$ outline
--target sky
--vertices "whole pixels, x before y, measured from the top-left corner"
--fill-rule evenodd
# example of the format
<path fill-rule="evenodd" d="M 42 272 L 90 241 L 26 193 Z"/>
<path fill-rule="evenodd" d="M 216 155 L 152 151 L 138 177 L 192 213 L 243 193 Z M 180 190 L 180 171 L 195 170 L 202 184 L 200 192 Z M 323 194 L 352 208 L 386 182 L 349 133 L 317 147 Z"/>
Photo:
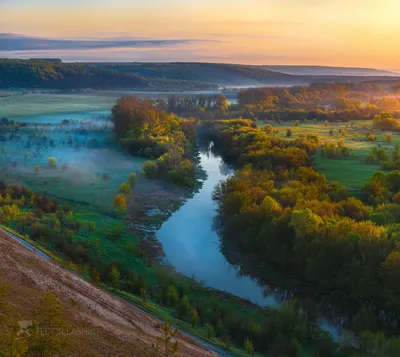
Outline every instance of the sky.
<path fill-rule="evenodd" d="M 400 69 L 400 23 L 398 19 L 400 0 L 190 0 L 0 0 L 0 57 L 57 57 L 67 61 L 192 61 L 258 64 L 324 65 Z"/>

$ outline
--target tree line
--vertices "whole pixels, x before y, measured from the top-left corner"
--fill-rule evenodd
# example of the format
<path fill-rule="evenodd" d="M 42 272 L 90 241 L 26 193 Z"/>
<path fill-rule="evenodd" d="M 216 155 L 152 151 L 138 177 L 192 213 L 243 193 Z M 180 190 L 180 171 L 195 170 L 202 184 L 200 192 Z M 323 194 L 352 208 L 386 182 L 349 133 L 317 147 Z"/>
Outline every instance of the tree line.
<path fill-rule="evenodd" d="M 55 62 L 36 60 L 4 59 L 0 59 L 0 87 L 35 88 L 83 89 L 84 88 L 96 88 L 100 89 L 115 88 L 143 88 L 148 85 L 147 81 L 141 77 L 134 74 L 128 74 L 102 68 L 87 64 L 66 64 Z"/>
<path fill-rule="evenodd" d="M 195 153 L 196 141 L 195 121 L 182 119 L 155 106 L 149 101 L 141 100 L 134 96 L 121 97 L 112 110 L 112 120 L 114 124 L 114 129 L 121 147 L 133 155 L 141 156 L 154 159 L 143 164 L 143 172 L 147 178 L 160 178 L 182 186 L 193 187 L 195 183 L 195 166 L 192 160 Z"/>
<path fill-rule="evenodd" d="M 261 265 L 256 271 L 258 276 L 268 279 L 268 267 L 272 265 L 284 274 L 293 274 L 306 281 L 316 283 L 321 291 L 345 291 L 348 299 L 371 301 L 396 314 L 400 311 L 399 289 L 400 281 L 400 254 L 398 240 L 400 207 L 398 200 L 400 185 L 400 170 L 386 174 L 378 172 L 363 186 L 359 199 L 351 194 L 348 189 L 336 182 L 329 182 L 324 175 L 316 171 L 311 164 L 317 147 L 315 138 L 311 135 L 291 141 L 275 138 L 248 120 L 207 121 L 204 131 L 215 144 L 216 150 L 227 160 L 238 167 L 236 174 L 216 186 L 213 197 L 219 206 L 219 215 L 223 225 L 223 243 L 225 247 L 235 247 L 235 251 L 243 258 L 240 263 L 248 269 L 253 265 L 244 256 L 251 254 L 254 264 Z M 366 322 L 361 329 L 377 328 L 376 324 L 370 325 Z"/>

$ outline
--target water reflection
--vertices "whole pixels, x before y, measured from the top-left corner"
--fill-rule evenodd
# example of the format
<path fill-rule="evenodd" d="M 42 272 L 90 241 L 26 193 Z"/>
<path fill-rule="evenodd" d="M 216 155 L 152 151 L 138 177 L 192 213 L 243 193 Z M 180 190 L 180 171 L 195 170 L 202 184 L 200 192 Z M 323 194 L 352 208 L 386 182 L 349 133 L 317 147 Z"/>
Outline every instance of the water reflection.
<path fill-rule="evenodd" d="M 263 306 L 278 306 L 280 298 L 273 293 L 265 294 L 263 288 L 257 282 L 241 273 L 239 268 L 229 264 L 220 250 L 220 240 L 212 221 L 216 215 L 216 208 L 211 199 L 212 191 L 216 183 L 226 178 L 232 171 L 219 157 L 214 155 L 211 150 L 203 150 L 200 154 L 201 164 L 208 176 L 199 192 L 175 213 L 163 225 L 157 233 L 157 238 L 162 244 L 168 261 L 180 272 L 188 276 L 194 276 L 199 280 L 203 281 L 207 286 L 225 291 Z"/>

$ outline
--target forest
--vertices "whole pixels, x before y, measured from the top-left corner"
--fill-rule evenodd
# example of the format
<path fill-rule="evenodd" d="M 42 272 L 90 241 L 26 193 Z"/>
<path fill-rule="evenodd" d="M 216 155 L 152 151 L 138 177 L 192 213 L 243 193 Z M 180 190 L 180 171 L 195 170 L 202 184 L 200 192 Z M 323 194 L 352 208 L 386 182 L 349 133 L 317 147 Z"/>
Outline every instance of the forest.
<path fill-rule="evenodd" d="M 195 152 L 196 133 L 194 121 L 182 119 L 153 106 L 151 102 L 141 100 L 134 96 L 120 98 L 112 111 L 112 120 L 114 124 L 114 131 L 119 139 L 121 147 L 133 155 L 154 159 L 156 161 L 147 161 L 144 165 L 143 170 L 145 175 L 150 178 L 162 178 L 183 186 L 194 187 L 195 183 L 195 166 L 191 160 L 194 156 Z"/>
<path fill-rule="evenodd" d="M 252 127 L 249 122 L 241 121 L 212 122 L 210 134 L 217 148 L 226 159 L 236 163 L 240 169 L 234 177 L 216 187 L 213 198 L 219 203 L 220 214 L 226 230 L 224 237 L 237 243 L 240 251 L 256 254 L 258 261 L 274 264 L 281 270 L 295 273 L 310 281 L 314 281 L 323 289 L 334 289 L 346 291 L 353 298 L 373 299 L 388 309 L 399 309 L 398 293 L 399 263 L 397 215 L 400 209 L 396 195 L 400 188 L 399 183 L 400 171 L 376 172 L 361 190 L 360 198 L 352 196 L 345 187 L 337 183 L 327 181 L 325 177 L 310 166 L 311 156 L 316 153 L 317 138 L 309 137 L 289 144 L 280 139 L 273 138 L 261 129 Z"/>
<path fill-rule="evenodd" d="M 0 87 L 39 88 L 75 89 L 86 88 L 100 88 L 104 89 L 111 88 L 143 88 L 147 86 L 146 80 L 134 74 L 123 74 L 113 71 L 97 68 L 93 66 L 80 64 L 74 64 L 68 65 L 61 63 L 51 61 L 35 60 L 22 60 L 0 59 Z"/>

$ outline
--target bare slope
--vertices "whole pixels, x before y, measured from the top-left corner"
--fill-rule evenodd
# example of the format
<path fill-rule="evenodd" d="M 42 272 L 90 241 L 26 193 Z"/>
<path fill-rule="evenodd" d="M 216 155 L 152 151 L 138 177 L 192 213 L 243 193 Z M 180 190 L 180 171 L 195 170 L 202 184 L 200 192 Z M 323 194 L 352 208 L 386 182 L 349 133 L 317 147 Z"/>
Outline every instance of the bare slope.
<path fill-rule="evenodd" d="M 10 303 L 14 306 L 22 320 L 30 320 L 30 313 L 36 306 L 41 293 L 51 286 L 62 302 L 71 322 L 76 327 L 84 328 L 92 333 L 77 334 L 77 344 L 70 356 L 136 356 L 147 357 L 152 355 L 148 348 L 159 334 L 156 324 L 156 319 L 84 280 L 68 272 L 51 262 L 44 260 L 18 243 L 3 232 L 0 232 L 0 284 L 7 286 L 9 293 L 8 298 Z M 212 352 L 207 350 L 185 337 L 179 335 L 180 351 L 181 356 L 206 357 L 217 356 Z"/>

